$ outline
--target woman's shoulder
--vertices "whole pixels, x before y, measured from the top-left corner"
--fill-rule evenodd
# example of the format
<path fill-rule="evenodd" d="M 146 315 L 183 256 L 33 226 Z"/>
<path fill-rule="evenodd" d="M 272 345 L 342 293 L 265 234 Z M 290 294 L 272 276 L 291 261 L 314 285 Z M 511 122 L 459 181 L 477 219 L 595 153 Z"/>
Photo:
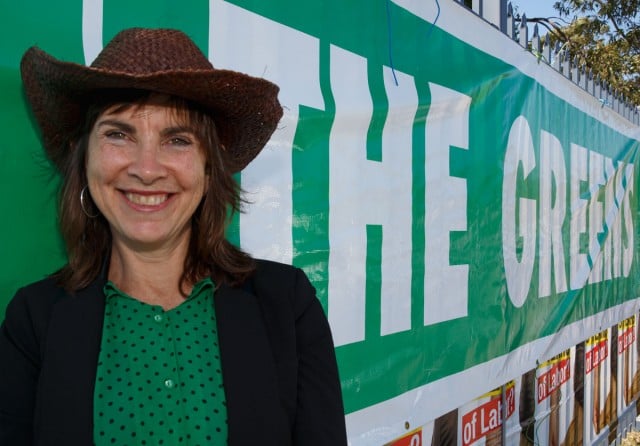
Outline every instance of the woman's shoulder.
<path fill-rule="evenodd" d="M 16 293 L 14 300 L 17 299 L 25 300 L 29 302 L 34 301 L 34 303 L 54 302 L 69 295 L 58 283 L 54 276 L 52 275 L 26 285 L 20 288 Z"/>
<path fill-rule="evenodd" d="M 301 311 L 316 299 L 316 293 L 315 289 L 302 269 L 294 266 L 269 260 L 256 259 L 256 268 L 254 273 L 244 287 L 245 289 L 249 287 L 251 292 L 257 295 L 261 301 L 269 301 L 276 303 L 291 305 L 298 311 Z"/>
<path fill-rule="evenodd" d="M 44 317 L 46 318 L 55 304 L 61 300 L 69 297 L 69 295 L 57 282 L 54 277 L 49 276 L 20 288 L 9 302 L 6 311 L 6 318 L 28 318 L 32 320 Z"/>
<path fill-rule="evenodd" d="M 311 286 L 308 278 L 306 274 L 301 268 L 287 264 L 277 262 L 272 260 L 256 259 L 256 268 L 250 280 L 255 284 L 262 284 L 266 286 L 272 285 L 281 288 L 291 287 L 295 288 L 301 286 Z"/>
<path fill-rule="evenodd" d="M 48 277 L 20 288 L 9 302 L 7 306 L 3 323 L 4 327 L 4 333 L 9 333 L 14 340 L 18 340 L 26 349 L 31 348 L 35 352 L 46 334 L 55 304 L 69 296 L 64 289 L 58 286 L 54 278 Z"/>
<path fill-rule="evenodd" d="M 291 265 L 278 262 L 272 260 L 260 259 L 254 259 L 256 266 L 254 276 L 261 277 L 267 277 L 275 275 L 282 278 L 293 277 L 301 272 L 304 274 L 300 268 Z"/>

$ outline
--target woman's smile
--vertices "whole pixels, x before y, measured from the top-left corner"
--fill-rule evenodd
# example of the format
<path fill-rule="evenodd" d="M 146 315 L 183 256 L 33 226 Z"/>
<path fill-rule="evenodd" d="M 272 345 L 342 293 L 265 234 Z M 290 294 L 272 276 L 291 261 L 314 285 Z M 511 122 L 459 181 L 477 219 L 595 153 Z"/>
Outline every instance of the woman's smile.
<path fill-rule="evenodd" d="M 169 197 L 169 193 L 161 193 L 147 192 L 143 193 L 137 192 L 123 192 L 127 200 L 136 205 L 140 205 L 144 206 L 155 207 L 166 202 Z"/>

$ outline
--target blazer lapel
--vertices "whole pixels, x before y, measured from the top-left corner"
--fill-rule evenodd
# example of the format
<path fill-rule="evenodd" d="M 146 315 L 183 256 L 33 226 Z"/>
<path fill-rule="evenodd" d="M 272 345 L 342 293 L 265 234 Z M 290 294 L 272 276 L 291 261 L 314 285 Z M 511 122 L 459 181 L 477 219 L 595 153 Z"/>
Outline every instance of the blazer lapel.
<path fill-rule="evenodd" d="M 83 446 L 93 444 L 93 395 L 102 331 L 105 301 L 102 289 L 104 280 L 97 280 L 87 288 L 55 305 L 51 319 L 44 354 L 46 359 L 39 383 L 39 418 L 40 422 L 37 430 L 42 444 L 49 445 Z"/>
<path fill-rule="evenodd" d="M 276 367 L 257 296 L 240 289 L 221 286 L 216 292 L 214 297 L 220 347 L 222 368 L 228 415 L 229 446 L 242 446 L 255 444 L 285 446 L 290 444 L 290 429 L 286 415 L 280 403 Z"/>

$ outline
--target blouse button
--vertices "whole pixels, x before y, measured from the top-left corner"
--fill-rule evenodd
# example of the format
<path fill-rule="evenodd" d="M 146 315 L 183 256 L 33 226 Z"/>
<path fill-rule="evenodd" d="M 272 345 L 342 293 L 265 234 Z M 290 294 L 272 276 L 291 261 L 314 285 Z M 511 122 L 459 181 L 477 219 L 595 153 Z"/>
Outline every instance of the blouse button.
<path fill-rule="evenodd" d="M 154 320 L 159 323 L 160 322 L 162 322 L 163 318 L 163 316 L 159 314 L 157 314 L 154 316 Z"/>
<path fill-rule="evenodd" d="M 174 383 L 173 380 L 169 379 L 168 379 L 164 381 L 164 385 L 168 388 L 172 388 L 174 387 Z"/>

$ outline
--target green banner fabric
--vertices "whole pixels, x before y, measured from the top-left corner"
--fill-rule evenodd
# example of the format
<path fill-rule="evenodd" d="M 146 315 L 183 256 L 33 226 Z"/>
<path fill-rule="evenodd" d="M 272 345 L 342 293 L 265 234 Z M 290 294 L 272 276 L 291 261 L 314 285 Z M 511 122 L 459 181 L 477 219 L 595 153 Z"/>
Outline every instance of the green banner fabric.
<path fill-rule="evenodd" d="M 0 176 L 5 194 L 1 202 L 0 314 L 18 287 L 54 271 L 64 263 L 64 250 L 56 231 L 56 198 L 58 179 L 45 158 L 23 98 L 18 69 L 21 54 L 33 44 L 62 59 L 88 64 L 115 32 L 129 26 L 178 27 L 192 36 L 215 65 L 265 77 L 279 84 L 285 116 L 266 149 L 239 178 L 251 204 L 235 221 L 229 237 L 254 255 L 298 265 L 308 273 L 327 312 L 337 348 L 350 439 L 353 444 L 382 444 L 504 384 L 602 330 L 634 314 L 638 307 L 638 128 L 527 52 L 489 24 L 452 1 L 373 0 L 295 2 L 287 0 L 184 0 L 179 6 L 167 0 L 87 0 L 53 5 L 39 1 L 3 6 L 5 21 L 0 49 L 0 123 L 6 134 L 0 153 Z"/>

